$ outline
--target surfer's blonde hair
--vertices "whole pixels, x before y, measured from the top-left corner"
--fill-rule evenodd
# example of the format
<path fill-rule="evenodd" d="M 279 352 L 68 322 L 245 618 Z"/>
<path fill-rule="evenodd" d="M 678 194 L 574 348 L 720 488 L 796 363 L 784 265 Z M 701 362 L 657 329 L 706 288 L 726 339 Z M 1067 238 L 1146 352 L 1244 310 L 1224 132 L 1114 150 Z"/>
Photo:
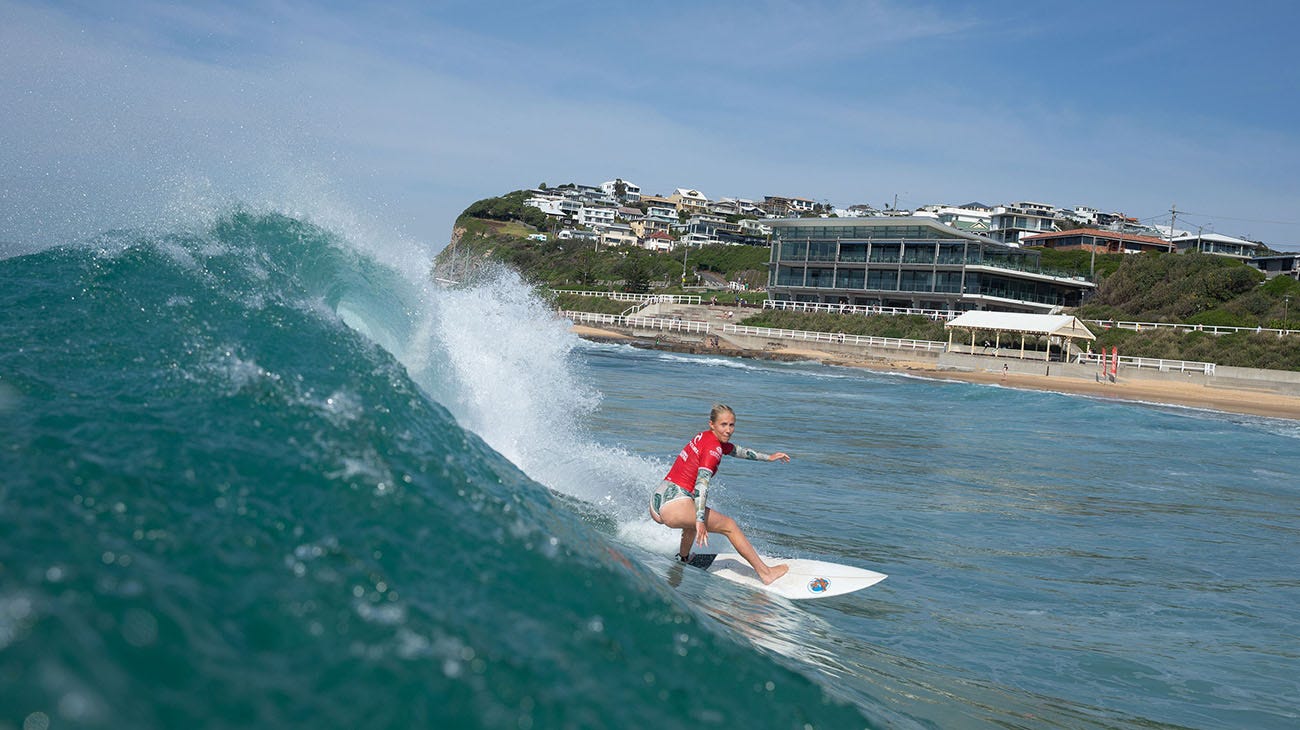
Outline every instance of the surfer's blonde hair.
<path fill-rule="evenodd" d="M 735 417 L 735 411 L 730 407 L 724 404 L 718 403 L 714 403 L 711 409 L 709 419 L 710 423 L 716 423 L 719 416 L 724 413 L 728 413 Z"/>

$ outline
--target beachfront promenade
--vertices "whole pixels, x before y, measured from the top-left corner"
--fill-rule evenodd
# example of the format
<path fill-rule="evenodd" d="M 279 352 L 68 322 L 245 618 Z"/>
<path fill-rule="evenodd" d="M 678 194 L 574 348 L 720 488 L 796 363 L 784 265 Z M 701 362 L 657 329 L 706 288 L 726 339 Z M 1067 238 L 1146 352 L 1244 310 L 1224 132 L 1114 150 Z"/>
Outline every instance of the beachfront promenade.
<path fill-rule="evenodd" d="M 573 322 L 583 336 L 598 339 L 607 334 L 612 338 L 628 338 L 644 346 L 747 357 L 818 360 L 831 364 L 956 373 L 986 373 L 1103 382 L 1116 380 L 1172 383 L 1300 397 L 1300 372 L 1228 367 L 1212 363 L 1120 356 L 1114 379 L 1105 374 L 1101 354 L 1073 351 L 1065 361 L 1045 359 L 1044 352 L 1010 347 L 985 347 L 936 341 L 863 336 L 838 333 L 753 327 L 735 323 L 736 309 L 699 303 L 699 299 L 666 295 L 639 295 L 627 312 L 619 315 L 565 310 L 559 314 Z M 1300 335 L 1293 329 L 1282 334 Z"/>

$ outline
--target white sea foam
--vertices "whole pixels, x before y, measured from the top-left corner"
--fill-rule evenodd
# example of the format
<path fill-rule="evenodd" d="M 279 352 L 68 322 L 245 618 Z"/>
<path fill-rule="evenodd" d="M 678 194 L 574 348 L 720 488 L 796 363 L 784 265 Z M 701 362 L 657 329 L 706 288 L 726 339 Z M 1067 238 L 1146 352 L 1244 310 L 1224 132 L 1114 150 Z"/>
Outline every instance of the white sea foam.
<path fill-rule="evenodd" d="M 689 362 L 695 365 L 710 367 L 724 367 L 745 370 L 755 370 L 759 368 L 755 365 L 736 358 L 701 356 L 690 357 L 669 353 L 661 353 L 659 356 L 661 360 L 672 362 Z"/>
<path fill-rule="evenodd" d="M 601 401 L 601 394 L 588 386 L 576 375 L 575 351 L 586 346 L 515 273 L 502 269 L 483 273 L 474 283 L 454 288 L 427 290 L 428 297 L 413 314 L 416 322 L 412 335 L 402 348 L 402 360 L 415 379 L 467 429 L 476 434 L 536 481 L 558 492 L 586 501 L 621 521 L 643 517 L 645 491 L 661 474 L 661 465 L 607 444 L 616 440 L 589 431 L 588 420 Z"/>

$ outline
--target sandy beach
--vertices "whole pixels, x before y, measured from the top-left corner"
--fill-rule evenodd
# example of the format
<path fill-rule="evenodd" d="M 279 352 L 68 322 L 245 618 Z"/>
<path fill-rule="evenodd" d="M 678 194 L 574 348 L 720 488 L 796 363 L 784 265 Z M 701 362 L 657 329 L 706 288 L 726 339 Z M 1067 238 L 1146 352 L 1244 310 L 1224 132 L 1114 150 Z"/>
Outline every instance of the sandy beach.
<path fill-rule="evenodd" d="M 1071 377 L 942 369 L 931 363 L 896 359 L 857 358 L 810 349 L 789 347 L 781 350 L 778 357 L 784 360 L 808 360 L 849 367 L 860 367 L 883 372 L 898 372 L 921 377 L 996 385 L 1004 387 L 1038 390 L 1092 397 L 1190 407 L 1233 413 L 1300 420 L 1300 398 L 1262 391 L 1207 387 L 1202 385 L 1177 382 L 1126 380 L 1122 377 L 1116 383 L 1098 382 Z M 611 330 L 575 324 L 571 330 L 582 338 L 601 341 L 624 341 L 637 346 L 656 348 L 655 342 Z M 731 356 L 773 359 L 772 353 L 731 349 L 714 352 Z M 689 349 L 676 342 L 662 342 L 658 349 Z"/>

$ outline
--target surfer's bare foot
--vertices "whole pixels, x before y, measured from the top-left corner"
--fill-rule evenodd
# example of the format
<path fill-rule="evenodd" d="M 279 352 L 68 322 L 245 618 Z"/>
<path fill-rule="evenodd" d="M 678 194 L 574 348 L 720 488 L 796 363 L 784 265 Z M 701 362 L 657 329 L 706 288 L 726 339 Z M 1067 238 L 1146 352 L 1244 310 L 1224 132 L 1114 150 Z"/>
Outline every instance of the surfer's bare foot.
<path fill-rule="evenodd" d="M 760 578 L 765 585 L 769 585 L 786 574 L 789 570 L 789 566 L 784 563 L 779 565 L 771 566 L 765 574 L 760 575 Z"/>

